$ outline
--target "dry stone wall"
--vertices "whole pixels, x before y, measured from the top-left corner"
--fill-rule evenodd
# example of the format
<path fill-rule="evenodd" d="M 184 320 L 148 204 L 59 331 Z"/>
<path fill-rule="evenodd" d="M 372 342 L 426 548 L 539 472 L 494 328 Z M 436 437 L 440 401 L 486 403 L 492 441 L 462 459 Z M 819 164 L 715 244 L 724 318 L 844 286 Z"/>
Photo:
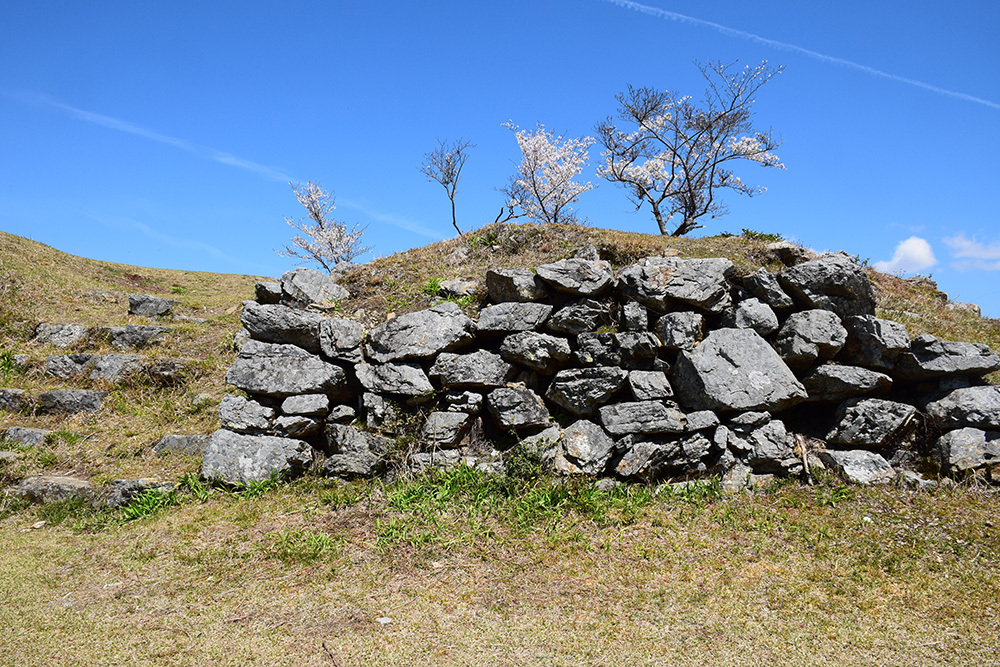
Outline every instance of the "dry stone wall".
<path fill-rule="evenodd" d="M 800 261 L 776 274 L 763 269 L 740 277 L 729 260 L 649 257 L 616 272 L 589 247 L 576 257 L 528 269 L 493 269 L 484 277 L 489 299 L 472 319 L 452 302 L 395 317 L 369 331 L 332 313 L 348 292 L 319 272 L 297 268 L 277 283 L 258 284 L 256 301 L 245 301 L 241 318 L 247 339 L 226 379 L 247 396 L 227 396 L 220 406 L 221 426 L 206 442 L 203 475 L 234 484 L 303 470 L 318 456 L 322 471 L 331 476 L 366 477 L 461 463 L 499 470 L 512 447 L 532 447 L 557 473 L 642 481 L 720 475 L 727 486 L 738 487 L 764 475 L 805 475 L 817 468 L 828 468 L 863 484 L 903 478 L 923 484 L 913 469 L 929 457 L 947 474 L 979 473 L 1000 480 L 1000 387 L 987 384 L 982 377 L 1000 368 L 1000 358 L 984 345 L 942 341 L 926 334 L 911 339 L 903 325 L 875 316 L 875 294 L 865 271 L 842 252 Z"/>

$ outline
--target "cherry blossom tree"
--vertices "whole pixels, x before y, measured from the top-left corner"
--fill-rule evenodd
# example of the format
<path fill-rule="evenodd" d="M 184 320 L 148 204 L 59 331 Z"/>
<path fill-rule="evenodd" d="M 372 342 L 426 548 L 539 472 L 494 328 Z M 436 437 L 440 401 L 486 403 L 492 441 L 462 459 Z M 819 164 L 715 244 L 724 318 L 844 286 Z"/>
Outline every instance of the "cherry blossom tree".
<path fill-rule="evenodd" d="M 540 123 L 535 131 L 521 130 L 511 122 L 502 124 L 514 132 L 522 154 L 522 159 L 508 185 L 500 189 L 507 197 L 507 220 L 521 216 L 513 214 L 514 208 L 519 208 L 524 216 L 540 222 L 574 224 L 578 221 L 570 206 L 580 195 L 596 186 L 588 182 L 584 183 L 573 181 L 588 163 L 588 150 L 596 141 L 590 137 L 575 139 L 552 134 Z"/>
<path fill-rule="evenodd" d="M 727 211 L 715 198 L 717 188 L 727 188 L 752 197 L 763 192 L 765 188 L 748 185 L 731 171 L 730 163 L 743 160 L 767 167 L 785 168 L 773 151 L 781 143 L 771 130 L 760 132 L 752 128 L 752 109 L 756 92 L 784 68 L 770 68 L 765 61 L 756 67 L 734 71 L 733 65 L 716 62 L 697 65 L 708 82 L 703 100 L 696 104 L 688 97 L 678 97 L 673 92 L 629 86 L 628 91 L 617 95 L 619 121 L 635 128 L 631 131 L 620 130 L 611 116 L 595 127 L 604 150 L 598 175 L 626 188 L 637 210 L 648 203 L 661 234 L 680 236 L 702 227 L 696 220 L 707 214 L 722 215 Z M 678 213 L 683 219 L 671 233 L 668 222 Z"/>
<path fill-rule="evenodd" d="M 440 139 L 438 148 L 424 155 L 425 163 L 420 167 L 420 171 L 430 180 L 435 181 L 443 186 L 451 203 L 452 223 L 458 233 L 462 233 L 457 223 L 455 200 L 458 184 L 462 170 L 468 158 L 467 149 L 474 148 L 475 144 L 460 139 L 448 145 Z"/>
<path fill-rule="evenodd" d="M 335 198 L 332 192 L 326 193 L 319 184 L 308 182 L 304 186 L 290 184 L 300 203 L 306 208 L 308 218 L 296 220 L 285 217 L 286 222 L 301 233 L 292 238 L 291 243 L 282 249 L 275 251 L 281 256 L 299 258 L 316 263 L 331 273 L 337 264 L 351 261 L 358 256 L 369 251 L 371 247 L 361 246 L 361 239 L 366 227 L 359 227 L 356 223 L 349 231 L 345 223 L 334 219 L 331 214 L 335 208 Z"/>

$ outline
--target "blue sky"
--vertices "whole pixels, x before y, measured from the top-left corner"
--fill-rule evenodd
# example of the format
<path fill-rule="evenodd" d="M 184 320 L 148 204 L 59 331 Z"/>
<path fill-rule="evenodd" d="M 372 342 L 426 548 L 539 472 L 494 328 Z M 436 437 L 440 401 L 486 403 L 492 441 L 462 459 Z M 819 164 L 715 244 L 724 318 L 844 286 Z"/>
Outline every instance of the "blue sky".
<path fill-rule="evenodd" d="M 699 96 L 705 84 L 694 62 L 715 60 L 785 65 L 785 71 L 759 91 L 756 125 L 775 128 L 785 142 L 777 151 L 787 171 L 740 165 L 736 174 L 769 190 L 755 199 L 723 195 L 731 212 L 695 234 L 750 229 L 781 234 L 815 249 L 846 250 L 893 272 L 931 274 L 953 299 L 979 303 L 987 315 L 1000 318 L 1000 205 L 996 197 L 1000 166 L 1000 3 L 989 1 L 879 3 L 844 0 L 837 3 L 625 0 L 282 2 L 3 2 L 0 16 L 0 228 L 75 254 L 135 265 L 277 276 L 295 264 L 275 253 L 294 233 L 283 219 L 302 215 L 288 182 L 316 181 L 336 192 L 338 218 L 368 226 L 365 240 L 377 257 L 453 236 L 445 190 L 419 173 L 423 155 L 441 139 L 474 142 L 456 198 L 462 230 L 492 222 L 504 200 L 500 192 L 519 158 L 516 140 L 504 121 L 583 137 L 616 108 L 615 95 L 632 83 Z M 597 148 L 583 177 L 598 184 L 574 208 L 594 226 L 656 233 L 649 210 L 634 211 L 622 190 L 596 178 Z"/>

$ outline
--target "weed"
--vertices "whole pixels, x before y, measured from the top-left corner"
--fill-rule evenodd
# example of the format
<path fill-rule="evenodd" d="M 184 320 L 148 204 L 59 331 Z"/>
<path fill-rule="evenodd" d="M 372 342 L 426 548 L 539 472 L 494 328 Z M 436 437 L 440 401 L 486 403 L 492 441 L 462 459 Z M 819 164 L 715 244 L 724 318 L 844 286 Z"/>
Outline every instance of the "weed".
<path fill-rule="evenodd" d="M 234 492 L 237 495 L 247 499 L 259 498 L 279 487 L 285 483 L 280 474 L 274 471 L 268 479 L 262 480 L 252 480 L 242 485 L 238 486 Z"/>
<path fill-rule="evenodd" d="M 318 533 L 303 529 L 285 529 L 277 532 L 268 533 L 267 537 L 271 540 L 270 544 L 263 547 L 264 553 L 269 557 L 274 558 L 286 563 L 307 564 L 312 564 L 324 558 L 336 555 L 343 540 L 337 540 L 324 533 Z"/>
<path fill-rule="evenodd" d="M 844 486 L 834 488 L 815 488 L 815 495 L 816 503 L 821 507 L 829 507 L 834 508 L 841 503 L 854 500 L 856 496 L 854 489 Z"/>
<path fill-rule="evenodd" d="M 421 292 L 427 296 L 436 297 L 440 295 L 441 291 L 441 280 L 436 277 L 431 277 L 425 282 L 421 288 Z"/>
<path fill-rule="evenodd" d="M 202 481 L 196 473 L 187 473 L 179 478 L 177 489 L 181 491 L 189 493 L 197 500 L 203 503 L 208 501 L 212 491 L 211 486 Z"/>
<path fill-rule="evenodd" d="M 717 475 L 707 479 L 682 482 L 664 486 L 660 490 L 666 497 L 676 499 L 694 506 L 703 507 L 709 503 L 722 497 L 722 490 L 720 481 Z"/>
<path fill-rule="evenodd" d="M 59 429 L 47 433 L 45 439 L 45 443 L 49 445 L 57 445 L 61 443 L 72 446 L 78 443 L 83 437 L 79 434 L 63 429 Z"/>
<path fill-rule="evenodd" d="M 55 452 L 49 451 L 38 451 L 35 459 L 38 466 L 44 469 L 55 467 L 58 462 L 58 456 Z"/>
<path fill-rule="evenodd" d="M 784 241 L 782 234 L 759 232 L 744 228 L 742 231 L 742 237 L 747 240 L 767 242 L 768 243 Z"/>
<path fill-rule="evenodd" d="M 338 483 L 332 487 L 321 490 L 318 497 L 321 504 L 331 507 L 333 509 L 344 509 L 356 505 L 361 499 L 361 491 L 357 485 Z"/>
<path fill-rule="evenodd" d="M 80 518 L 87 513 L 92 512 L 92 508 L 83 498 L 71 498 L 67 499 L 44 503 L 38 506 L 37 513 L 39 519 L 44 521 L 51 525 L 58 525 L 71 518 L 75 519 Z"/>
<path fill-rule="evenodd" d="M 172 490 L 167 492 L 160 491 L 153 489 L 148 489 L 134 498 L 122 511 L 123 518 L 126 522 L 149 517 L 168 507 L 176 506 L 180 504 L 176 491 Z"/>

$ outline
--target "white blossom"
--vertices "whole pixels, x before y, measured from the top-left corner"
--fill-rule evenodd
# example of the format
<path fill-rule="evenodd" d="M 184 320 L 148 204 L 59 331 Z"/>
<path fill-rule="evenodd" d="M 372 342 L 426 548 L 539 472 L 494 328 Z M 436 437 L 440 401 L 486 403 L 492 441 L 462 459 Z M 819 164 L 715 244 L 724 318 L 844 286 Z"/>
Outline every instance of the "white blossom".
<path fill-rule="evenodd" d="M 334 194 L 325 192 L 319 184 L 309 182 L 304 186 L 291 186 L 299 201 L 307 209 L 308 219 L 294 220 L 285 216 L 286 223 L 301 233 L 292 238 L 290 244 L 277 251 L 280 256 L 303 259 L 316 263 L 329 272 L 339 263 L 348 262 L 372 249 L 361 245 L 361 239 L 366 227 L 359 227 L 356 223 L 349 231 L 346 224 L 333 218 L 332 211 L 336 208 Z"/>

